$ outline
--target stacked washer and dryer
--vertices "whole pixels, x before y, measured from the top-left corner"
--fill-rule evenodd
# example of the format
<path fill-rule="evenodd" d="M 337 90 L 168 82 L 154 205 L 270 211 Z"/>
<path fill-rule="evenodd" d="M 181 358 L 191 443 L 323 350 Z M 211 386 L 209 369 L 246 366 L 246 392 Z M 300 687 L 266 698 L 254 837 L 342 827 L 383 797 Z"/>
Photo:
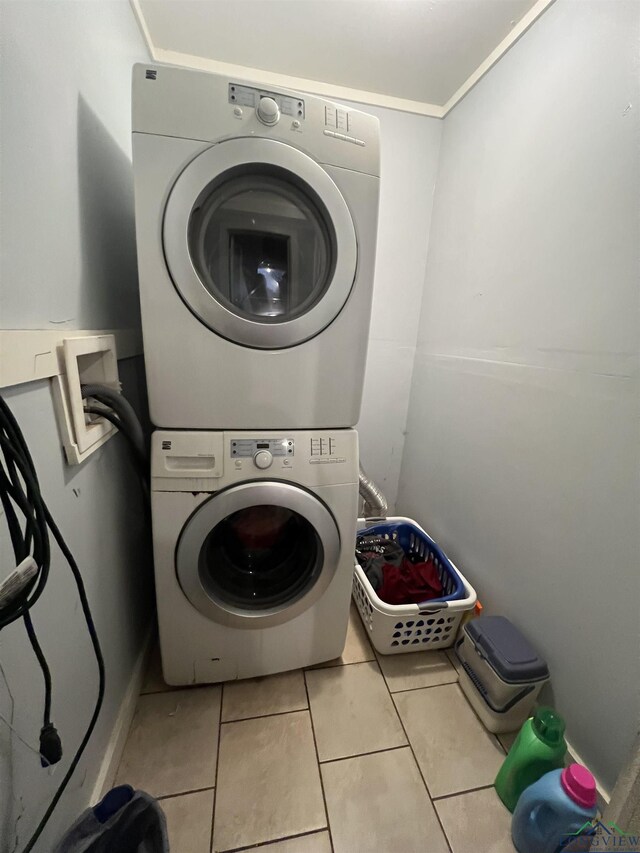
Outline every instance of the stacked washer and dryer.
<path fill-rule="evenodd" d="M 172 67 L 136 65 L 133 74 L 133 142 L 138 256 L 145 359 L 152 424 L 152 511 L 156 590 L 163 671 L 167 683 L 178 685 L 258 676 L 313 664 L 339 656 L 344 648 L 350 600 L 358 495 L 358 443 L 355 429 L 360 412 L 372 294 L 379 188 L 379 126 L 376 118 L 315 97 L 256 86 L 216 75 Z"/>

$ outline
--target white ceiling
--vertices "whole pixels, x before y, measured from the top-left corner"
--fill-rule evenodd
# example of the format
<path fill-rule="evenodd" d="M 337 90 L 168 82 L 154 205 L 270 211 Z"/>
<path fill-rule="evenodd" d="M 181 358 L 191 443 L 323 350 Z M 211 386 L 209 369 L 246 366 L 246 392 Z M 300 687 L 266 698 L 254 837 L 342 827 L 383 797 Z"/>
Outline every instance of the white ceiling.
<path fill-rule="evenodd" d="M 325 90 L 331 97 L 343 91 L 342 97 L 399 106 L 412 102 L 424 108 L 414 110 L 440 116 L 464 85 L 483 73 L 549 4 L 550 0 L 132 0 L 147 36 L 153 58 L 223 71 L 223 65 L 267 72 L 274 84 L 278 75 L 309 91 Z"/>

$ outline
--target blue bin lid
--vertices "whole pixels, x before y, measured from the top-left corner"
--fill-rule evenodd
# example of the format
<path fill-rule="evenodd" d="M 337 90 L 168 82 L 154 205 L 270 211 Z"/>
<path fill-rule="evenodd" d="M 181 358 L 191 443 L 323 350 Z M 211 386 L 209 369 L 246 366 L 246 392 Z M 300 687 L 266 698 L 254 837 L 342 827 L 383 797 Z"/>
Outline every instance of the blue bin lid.
<path fill-rule="evenodd" d="M 472 641 L 502 680 L 509 683 L 520 683 L 544 680 L 549 677 L 548 667 L 545 661 L 540 657 L 522 634 L 505 616 L 481 616 L 467 623 L 465 630 Z"/>

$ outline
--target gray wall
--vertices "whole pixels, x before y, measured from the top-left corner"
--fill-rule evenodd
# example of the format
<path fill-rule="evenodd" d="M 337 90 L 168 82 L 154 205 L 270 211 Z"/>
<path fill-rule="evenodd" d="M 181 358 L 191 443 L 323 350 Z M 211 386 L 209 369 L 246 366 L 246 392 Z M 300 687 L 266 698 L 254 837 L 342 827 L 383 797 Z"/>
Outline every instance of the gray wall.
<path fill-rule="evenodd" d="M 411 380 L 417 339 L 428 246 L 425 236 L 429 233 L 442 126 L 440 120 L 357 104 L 358 108 L 378 116 L 381 127 L 381 170 L 379 218 L 372 312 L 361 417 L 358 425 L 361 459 L 368 473 L 384 491 L 391 508 L 395 505 L 403 450 Z"/>
<path fill-rule="evenodd" d="M 1 0 L 3 23 L 2 80 L 2 268 L 0 321 L 3 328 L 91 328 L 130 327 L 140 322 L 137 291 L 131 284 L 135 271 L 133 192 L 130 169 L 130 111 L 131 63 L 149 58 L 127 0 L 101 0 L 84 4 L 69 0 Z"/>
<path fill-rule="evenodd" d="M 398 502 L 400 511 L 421 520 L 469 576 L 489 610 L 507 613 L 550 661 L 555 703 L 567 719 L 569 739 L 607 786 L 611 786 L 638 729 L 640 670 L 638 631 L 639 602 L 638 281 L 640 94 L 638 87 L 639 4 L 635 2 L 558 1 L 444 121 L 423 304 Z"/>
<path fill-rule="evenodd" d="M 130 68 L 147 54 L 127 2 L 3 2 L 2 101 L 2 260 L 1 325 L 5 328 L 90 328 L 133 327 L 139 323 L 130 155 Z M 112 439 L 80 467 L 65 466 L 47 381 L 1 391 L 19 421 L 34 455 L 45 499 L 81 567 L 106 659 L 107 693 L 98 728 L 37 850 L 43 853 L 86 805 L 149 623 L 151 567 L 146 546 L 140 491 L 122 437 Z M 53 719 L 61 733 L 66 756 L 56 768 L 43 770 L 35 753 L 42 719 L 43 681 L 20 622 L 0 634 L 0 714 L 13 725 L 13 732 L 0 719 L 0 851 L 22 850 L 59 783 L 91 717 L 97 689 L 96 667 L 70 571 L 54 546 L 49 587 L 33 610 L 33 620 L 53 673 Z M 138 405 L 144 394 L 141 358 L 119 362 L 125 393 Z M 10 570 L 12 559 L 5 522 L 0 518 L 2 577 Z"/>

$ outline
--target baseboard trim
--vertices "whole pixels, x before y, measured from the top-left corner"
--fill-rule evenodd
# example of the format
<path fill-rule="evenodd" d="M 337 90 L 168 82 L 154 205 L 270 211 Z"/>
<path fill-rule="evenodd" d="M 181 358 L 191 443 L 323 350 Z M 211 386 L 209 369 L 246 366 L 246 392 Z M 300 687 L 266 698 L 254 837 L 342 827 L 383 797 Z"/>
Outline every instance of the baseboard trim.
<path fill-rule="evenodd" d="M 100 801 L 107 791 L 112 787 L 122 755 L 126 741 L 133 719 L 138 699 L 142 688 L 153 635 L 153 626 L 150 625 L 133 670 L 130 681 L 109 739 L 93 790 L 91 801 L 91 805 L 95 804 Z"/>
<path fill-rule="evenodd" d="M 601 783 L 590 768 L 589 769 L 596 781 L 597 795 L 597 806 L 602 814 L 605 808 L 610 802 L 610 793 Z M 589 768 L 589 764 L 582 758 L 565 736 L 565 740 L 567 744 L 567 757 L 566 764 L 573 763 L 577 763 Z"/>

